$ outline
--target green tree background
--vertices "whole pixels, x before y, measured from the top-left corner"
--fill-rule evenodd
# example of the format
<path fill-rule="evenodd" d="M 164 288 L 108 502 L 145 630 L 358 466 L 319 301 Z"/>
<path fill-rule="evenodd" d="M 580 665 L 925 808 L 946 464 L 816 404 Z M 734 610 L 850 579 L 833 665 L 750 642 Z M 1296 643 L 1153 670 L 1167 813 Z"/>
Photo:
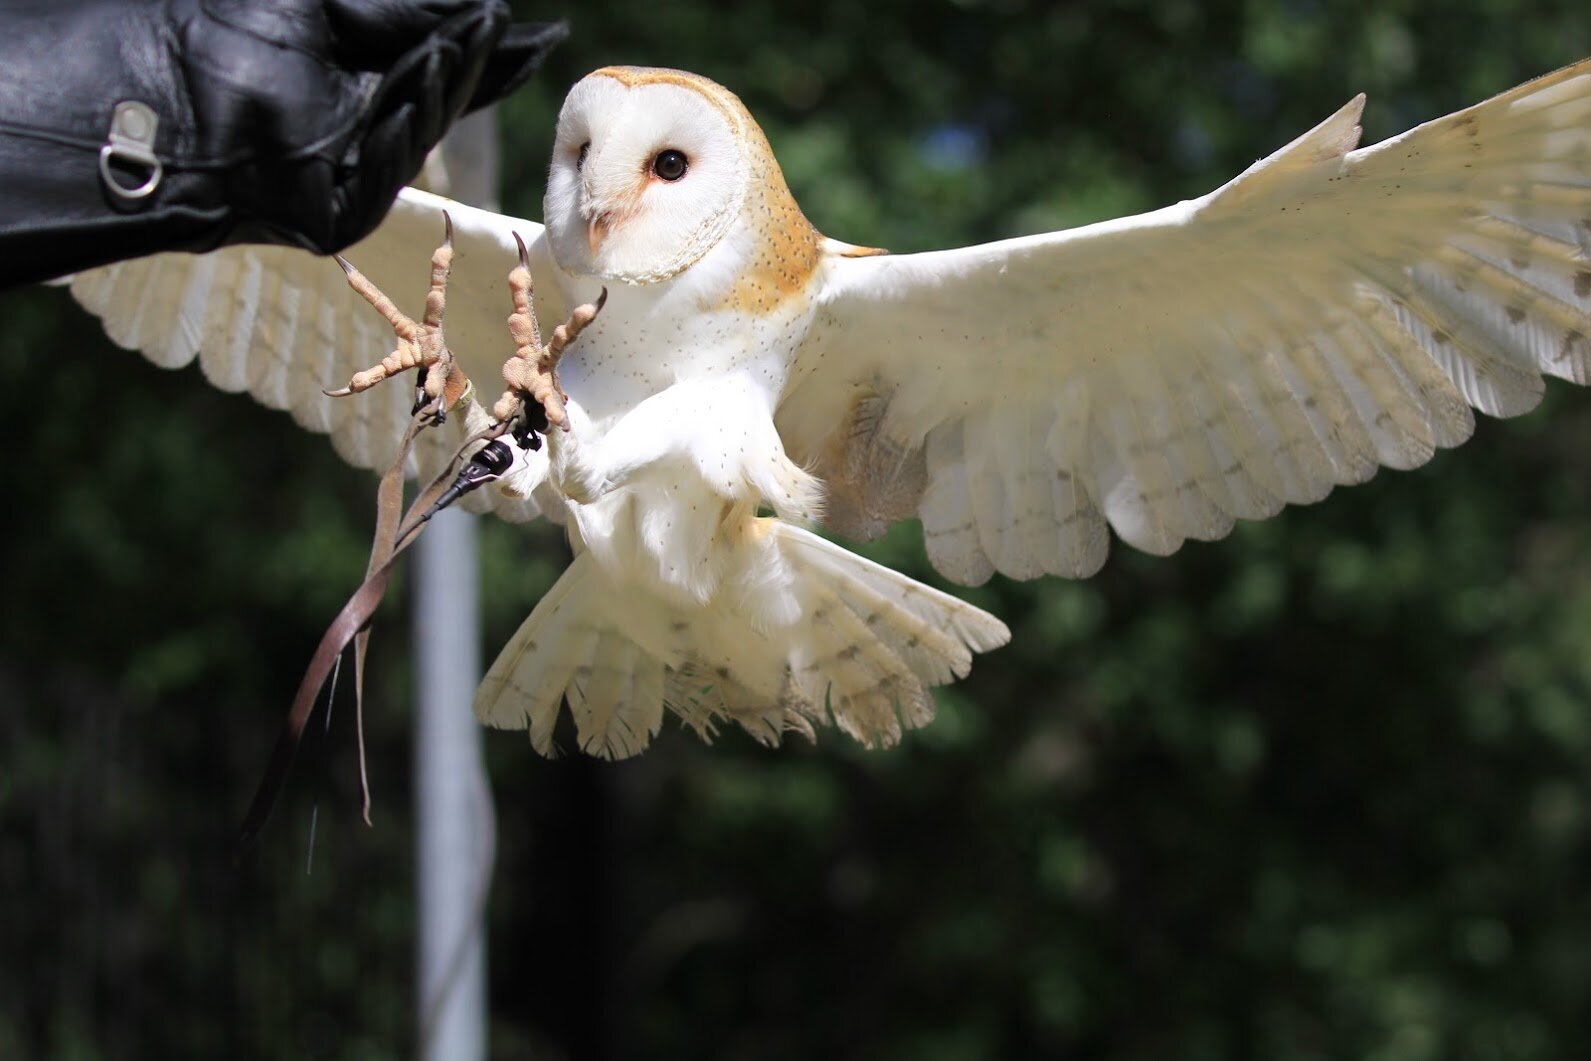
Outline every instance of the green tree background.
<path fill-rule="evenodd" d="M 1483 422 L 1465 450 L 1160 560 L 1121 549 L 1091 582 L 994 582 L 967 595 L 1010 621 L 1015 640 L 940 698 L 940 719 L 889 753 L 864 753 L 833 734 L 770 752 L 731 732 L 709 748 L 670 725 L 649 753 L 627 764 L 539 760 L 516 734 L 486 734 L 500 825 L 500 861 L 489 913 L 494 1057 L 951 1058 L 1539 1059 L 1584 1057 L 1591 1041 L 1591 670 L 1591 396 L 1552 385 L 1544 409 L 1514 423 Z M 408 1054 L 413 1035 L 405 622 L 400 591 L 379 622 L 368 706 L 377 827 L 358 826 L 350 718 L 343 709 L 325 742 L 308 748 L 258 857 L 234 871 L 228 845 L 315 637 L 362 572 L 374 483 L 279 415 L 113 348 L 62 291 L 32 288 L 0 296 L 0 430 L 9 453 L 0 573 L 0 1058 L 381 1058 Z M 1052 6 L 1018 0 L 723 5 L 612 0 L 522 13 L 571 17 L 575 35 L 538 79 L 503 108 L 508 210 L 536 218 L 556 107 L 575 77 L 612 61 L 681 66 L 737 91 L 763 124 L 809 217 L 833 236 L 903 250 L 958 245 L 1136 211 L 1205 192 L 1365 90 L 1367 143 L 1591 53 L 1591 10 L 1581 3 L 1117 0 Z M 562 566 L 566 547 L 548 529 L 485 525 L 487 653 L 502 642 Z M 870 550 L 931 580 L 914 526 Z M 304 875 L 308 820 L 320 804 L 314 873 Z"/>

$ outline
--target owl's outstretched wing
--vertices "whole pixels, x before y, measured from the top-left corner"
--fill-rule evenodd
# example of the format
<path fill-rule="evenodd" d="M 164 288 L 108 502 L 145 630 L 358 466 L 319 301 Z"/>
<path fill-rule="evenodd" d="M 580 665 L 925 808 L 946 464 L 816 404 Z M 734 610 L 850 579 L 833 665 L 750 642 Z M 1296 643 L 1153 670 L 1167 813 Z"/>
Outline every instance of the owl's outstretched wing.
<path fill-rule="evenodd" d="M 1260 518 L 1372 476 L 1379 465 L 1413 468 L 1472 433 L 1472 406 L 1496 417 L 1524 413 L 1540 400 L 1544 373 L 1586 383 L 1591 367 L 1591 62 L 1583 62 L 1369 148 L 1356 150 L 1363 97 L 1212 194 L 1141 216 L 965 249 L 899 256 L 829 257 L 816 323 L 796 362 L 778 417 L 788 450 L 831 482 L 830 524 L 843 533 L 871 535 L 893 520 L 920 514 L 932 563 L 950 579 L 978 584 L 996 570 L 1021 579 L 1047 572 L 1086 577 L 1105 561 L 1109 523 L 1129 544 L 1164 555 L 1189 538 L 1219 539 L 1241 518 Z"/>
<path fill-rule="evenodd" d="M 330 434 L 339 453 L 354 465 L 379 469 L 393 461 L 414 396 L 411 374 L 350 398 L 327 398 L 321 390 L 345 386 L 351 374 L 383 358 L 394 346 L 391 327 L 351 289 L 333 259 L 286 247 L 236 246 L 205 254 L 162 254 L 83 272 L 71 278 L 71 292 L 84 307 L 101 318 L 109 337 L 166 368 L 181 368 L 196 359 L 208 380 L 224 391 L 246 391 L 266 406 L 288 410 L 305 429 Z M 411 316 L 419 317 L 429 281 L 428 256 L 442 238 L 444 208 L 453 219 L 455 254 L 443 325 L 447 341 L 488 407 L 502 389 L 501 364 L 513 351 L 504 323 L 510 308 L 506 277 L 517 258 L 514 231 L 533 243 L 533 269 L 546 258 L 540 224 L 472 208 L 428 193 L 405 188 L 381 226 L 344 255 Z M 415 446 L 422 475 L 440 467 L 461 436 L 461 416 L 453 429 L 422 432 Z M 537 505 L 492 489 L 466 496 L 466 507 L 490 507 L 512 520 L 534 518 Z M 537 307 L 545 319 L 564 319 L 554 283 L 537 284 Z"/>

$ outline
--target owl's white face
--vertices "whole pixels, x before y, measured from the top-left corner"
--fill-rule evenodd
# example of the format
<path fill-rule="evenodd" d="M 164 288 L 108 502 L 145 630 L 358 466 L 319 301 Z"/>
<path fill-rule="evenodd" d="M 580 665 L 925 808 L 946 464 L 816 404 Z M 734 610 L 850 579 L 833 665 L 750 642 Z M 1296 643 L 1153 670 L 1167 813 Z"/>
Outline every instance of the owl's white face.
<path fill-rule="evenodd" d="M 575 84 L 561 109 L 544 205 L 546 230 L 554 256 L 562 268 L 577 275 L 632 284 L 650 283 L 671 277 L 693 264 L 718 243 L 738 215 L 745 195 L 748 167 L 746 138 L 735 108 L 717 97 L 713 83 L 673 71 L 622 67 L 599 70 Z"/>

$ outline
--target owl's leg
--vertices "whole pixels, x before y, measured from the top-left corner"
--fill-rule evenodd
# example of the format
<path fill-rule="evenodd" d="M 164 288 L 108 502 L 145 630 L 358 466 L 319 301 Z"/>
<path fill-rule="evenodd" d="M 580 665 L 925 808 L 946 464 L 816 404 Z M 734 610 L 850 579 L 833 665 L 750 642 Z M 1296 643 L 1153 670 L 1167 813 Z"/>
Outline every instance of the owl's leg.
<path fill-rule="evenodd" d="M 567 398 L 559 381 L 557 366 L 564 351 L 595 318 L 605 304 L 607 292 L 605 287 L 596 302 L 576 307 L 568 320 L 554 328 L 550 342 L 543 344 L 532 302 L 534 286 L 529 267 L 527 248 L 516 232 L 520 262 L 508 275 L 513 311 L 508 320 L 508 330 L 516 350 L 503 366 L 503 376 L 508 388 L 493 407 L 493 418 L 500 423 L 509 423 L 522 419 L 536 433 L 553 426 L 568 432 L 570 425 L 565 405 Z"/>
<path fill-rule="evenodd" d="M 335 258 L 347 276 L 350 286 L 389 322 L 398 340 L 394 351 L 370 369 L 354 374 L 347 387 L 324 393 L 339 398 L 367 390 L 386 379 L 412 368 L 419 368 L 415 412 L 431 405 L 435 421 L 439 423 L 467 391 L 469 381 L 445 342 L 443 328 L 446 288 L 451 269 L 453 232 L 451 218 L 444 212 L 445 238 L 431 257 L 431 284 L 420 323 L 402 313 L 388 297 L 341 255 Z"/>

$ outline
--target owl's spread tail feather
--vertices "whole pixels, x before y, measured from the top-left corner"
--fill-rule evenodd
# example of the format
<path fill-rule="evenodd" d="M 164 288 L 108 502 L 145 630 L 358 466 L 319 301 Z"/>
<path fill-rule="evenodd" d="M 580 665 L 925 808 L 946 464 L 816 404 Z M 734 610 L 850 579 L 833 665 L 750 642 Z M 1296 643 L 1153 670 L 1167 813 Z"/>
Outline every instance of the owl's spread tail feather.
<path fill-rule="evenodd" d="M 709 607 L 689 610 L 610 580 L 587 552 L 580 555 L 526 620 L 495 661 L 478 691 L 474 710 L 484 723 L 501 728 L 526 728 L 538 752 L 554 752 L 553 731 L 561 702 L 568 701 L 580 751 L 605 758 L 624 758 L 642 751 L 659 730 L 665 707 L 708 740 L 722 721 L 736 722 L 763 743 L 774 744 L 790 729 L 812 736 L 816 728 L 832 723 L 868 747 L 894 745 L 904 730 L 927 724 L 935 710 L 928 688 L 966 675 L 975 654 L 1008 642 L 1010 632 L 998 618 L 860 557 L 806 531 L 775 520 L 763 520 L 766 544 L 776 555 L 777 578 L 769 578 L 766 565 Z M 768 608 L 759 602 L 733 599 L 738 594 L 785 593 L 797 608 Z M 745 617 L 797 611 L 794 620 L 771 626 Z"/>

